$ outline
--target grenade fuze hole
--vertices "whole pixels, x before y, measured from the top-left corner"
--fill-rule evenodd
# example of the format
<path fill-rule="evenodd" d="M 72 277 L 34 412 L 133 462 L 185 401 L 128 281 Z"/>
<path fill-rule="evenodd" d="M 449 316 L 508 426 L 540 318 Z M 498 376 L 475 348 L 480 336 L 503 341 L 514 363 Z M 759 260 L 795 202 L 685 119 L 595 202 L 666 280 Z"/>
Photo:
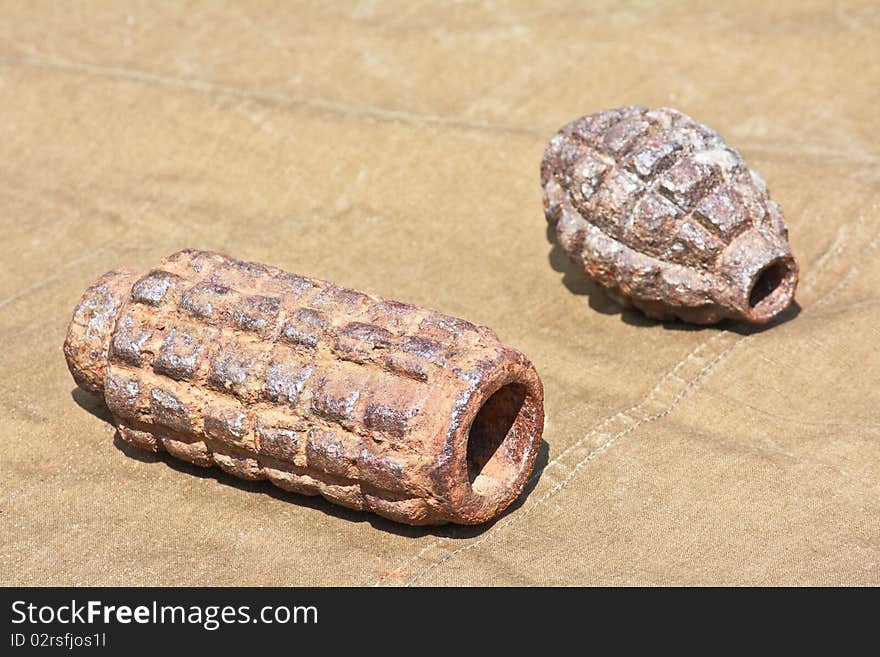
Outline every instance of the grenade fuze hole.
<path fill-rule="evenodd" d="M 476 415 L 468 435 L 467 458 L 468 481 L 474 486 L 480 476 L 489 476 L 497 478 L 503 473 L 502 455 L 499 451 L 507 440 L 511 443 L 508 447 L 515 462 L 521 461 L 525 456 L 524 451 L 516 442 L 516 434 L 526 429 L 527 414 L 523 412 L 527 403 L 533 403 L 529 398 L 527 389 L 523 385 L 514 383 L 504 386 L 493 394 L 489 398 Z"/>
<path fill-rule="evenodd" d="M 772 262 L 759 271 L 752 285 L 749 295 L 749 311 L 757 317 L 772 316 L 786 307 L 790 303 L 793 292 L 795 272 L 794 266 L 790 259 L 783 258 Z"/>

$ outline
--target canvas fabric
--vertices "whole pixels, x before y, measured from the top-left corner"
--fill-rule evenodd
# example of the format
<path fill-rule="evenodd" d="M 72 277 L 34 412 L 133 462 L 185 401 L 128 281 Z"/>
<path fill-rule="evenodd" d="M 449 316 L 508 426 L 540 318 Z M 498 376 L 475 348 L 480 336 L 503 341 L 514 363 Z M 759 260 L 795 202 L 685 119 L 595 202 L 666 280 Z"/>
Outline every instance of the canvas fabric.
<path fill-rule="evenodd" d="M 263 585 L 880 584 L 880 257 L 880 15 L 875 2 L 687 2 L 343 3 L 189 3 L 89 2 L 63 7 L 51 2 L 0 2 L 0 436 L 0 583 L 10 585 Z M 530 489 L 502 518 L 484 527 L 412 528 L 327 503 L 121 447 L 102 405 L 75 390 L 61 348 L 70 315 L 84 289 L 107 270 L 125 266 L 145 270 L 183 247 L 207 248 L 435 309 L 488 326 L 532 359 L 546 386 L 546 446 Z M 783 209 L 801 269 L 797 311 L 767 331 L 657 323 L 612 304 L 548 239 L 538 175 L 543 148 L 558 128 L 581 114 L 631 103 L 678 108 L 717 130 L 764 178 Z"/>

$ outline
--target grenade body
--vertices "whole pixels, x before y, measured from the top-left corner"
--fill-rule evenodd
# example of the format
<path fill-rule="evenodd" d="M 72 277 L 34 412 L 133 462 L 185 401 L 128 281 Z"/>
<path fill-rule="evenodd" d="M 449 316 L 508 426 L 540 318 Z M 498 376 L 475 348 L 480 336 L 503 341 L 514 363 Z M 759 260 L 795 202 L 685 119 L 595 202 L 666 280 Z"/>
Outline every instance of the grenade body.
<path fill-rule="evenodd" d="M 558 241 L 571 258 L 623 305 L 634 305 L 650 317 L 665 320 L 677 318 L 694 323 L 709 324 L 728 319 L 764 324 L 786 308 L 793 298 L 798 278 L 798 265 L 792 253 L 780 206 L 770 199 L 766 184 L 717 133 L 676 110 L 665 108 L 650 110 L 633 106 L 586 115 L 563 127 L 546 148 L 541 171 L 546 219 L 555 227 Z"/>
<path fill-rule="evenodd" d="M 110 272 L 88 289 L 76 309 L 65 342 L 66 361 L 78 385 L 105 398 L 123 440 L 140 448 L 168 453 L 200 466 L 217 466 L 243 479 L 267 479 L 282 488 L 375 513 L 406 524 L 481 523 L 499 514 L 522 490 L 534 466 L 543 426 L 543 390 L 537 374 L 525 355 L 501 344 L 492 330 L 431 311 L 209 252 L 183 251 L 166 258 L 159 267 L 143 275 L 126 270 Z"/>

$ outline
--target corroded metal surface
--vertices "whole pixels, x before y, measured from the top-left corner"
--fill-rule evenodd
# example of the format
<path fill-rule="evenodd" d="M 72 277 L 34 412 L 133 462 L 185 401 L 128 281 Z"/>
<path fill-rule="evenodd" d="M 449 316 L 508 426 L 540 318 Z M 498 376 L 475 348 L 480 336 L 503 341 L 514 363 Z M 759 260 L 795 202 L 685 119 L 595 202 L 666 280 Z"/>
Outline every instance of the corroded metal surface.
<path fill-rule="evenodd" d="M 654 319 L 678 319 L 707 325 L 726 318 L 764 324 L 787 307 L 794 296 L 799 269 L 790 247 L 781 207 L 769 198 L 766 184 L 717 133 L 676 110 L 664 108 L 652 110 L 631 106 L 581 117 L 562 128 L 547 146 L 541 172 L 546 218 L 555 227 L 559 242 L 568 255 L 623 305 L 632 304 Z"/>
<path fill-rule="evenodd" d="M 213 253 L 187 250 L 174 254 L 143 276 L 129 270 L 109 272 L 87 290 L 76 310 L 65 343 L 66 360 L 78 386 L 104 396 L 123 440 L 142 449 L 167 452 L 199 466 L 218 466 L 243 479 L 267 479 L 282 488 L 368 511 L 408 524 L 481 523 L 497 515 L 520 494 L 534 466 L 543 426 L 543 390 L 535 369 L 522 353 L 501 344 L 492 330 L 439 313 Z"/>

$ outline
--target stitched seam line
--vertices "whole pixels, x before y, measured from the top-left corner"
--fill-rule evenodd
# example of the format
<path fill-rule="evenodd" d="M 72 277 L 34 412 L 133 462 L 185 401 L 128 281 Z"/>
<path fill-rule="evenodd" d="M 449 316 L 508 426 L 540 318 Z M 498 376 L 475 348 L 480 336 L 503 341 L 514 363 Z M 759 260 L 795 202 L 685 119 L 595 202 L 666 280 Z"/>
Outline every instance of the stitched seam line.
<path fill-rule="evenodd" d="M 289 96 L 282 93 L 249 89 L 222 82 L 196 78 L 189 78 L 134 68 L 93 64 L 49 57 L 41 53 L 25 56 L 0 54 L 0 65 L 30 67 L 151 85 L 197 93 L 254 102 L 270 107 L 297 108 L 339 115 L 420 126 L 439 126 L 466 131 L 501 134 L 546 137 L 555 133 L 558 128 L 554 127 L 543 130 L 521 126 L 500 124 L 482 120 L 472 120 L 464 117 L 424 114 L 412 111 L 369 105 L 357 105 L 345 101 L 314 97 L 306 98 Z M 878 154 L 863 151 L 857 155 L 820 144 L 804 144 L 800 150 L 792 153 L 773 144 L 751 143 L 738 139 L 739 150 L 820 159 L 833 158 L 875 168 L 880 162 Z"/>
<path fill-rule="evenodd" d="M 684 387 L 688 385 L 688 381 L 677 374 L 688 363 L 694 360 L 702 350 L 706 349 L 714 342 L 730 334 L 726 331 L 722 331 L 698 345 L 660 378 L 656 385 L 637 403 L 602 420 L 578 440 L 553 458 L 540 473 L 534 472 L 529 479 L 529 484 L 534 479 L 539 477 L 545 481 L 552 468 L 564 465 L 563 459 L 573 451 L 582 447 L 585 442 L 599 434 L 607 427 L 618 420 L 628 419 L 637 422 L 628 416 L 636 414 L 655 399 L 668 382 L 678 383 Z M 423 548 L 419 553 L 402 564 L 397 570 L 405 569 L 433 548 L 449 540 L 449 537 L 443 537 Z M 373 586 L 378 586 L 384 583 L 381 578 L 375 582 Z M 645 417 L 637 423 L 645 422 Z"/>
<path fill-rule="evenodd" d="M 573 467 L 566 477 L 542 495 L 530 506 L 519 514 L 512 516 L 506 521 L 491 530 L 472 543 L 455 550 L 439 561 L 433 564 L 407 583 L 411 587 L 431 572 L 456 556 L 480 545 L 487 541 L 495 534 L 517 521 L 528 516 L 531 512 L 543 504 L 571 481 L 586 465 L 609 449 L 622 438 L 644 424 L 663 418 L 670 413 L 686 395 L 689 390 L 694 387 L 728 354 L 734 349 L 745 342 L 747 338 L 742 338 L 718 354 L 714 359 L 699 372 L 698 376 L 680 391 L 669 405 L 662 411 L 638 421 L 626 429 L 616 434 L 593 450 Z"/>
<path fill-rule="evenodd" d="M 137 83 L 259 103 L 272 107 L 300 108 L 325 113 L 421 126 L 436 125 L 465 130 L 511 135 L 544 136 L 543 132 L 533 129 L 441 115 L 432 115 L 367 105 L 356 105 L 345 102 L 318 98 L 306 98 L 292 97 L 279 93 L 248 89 L 228 84 L 202 79 L 181 77 L 133 68 L 108 66 L 45 58 L 41 56 L 0 56 L 0 65 L 24 66 Z"/>

